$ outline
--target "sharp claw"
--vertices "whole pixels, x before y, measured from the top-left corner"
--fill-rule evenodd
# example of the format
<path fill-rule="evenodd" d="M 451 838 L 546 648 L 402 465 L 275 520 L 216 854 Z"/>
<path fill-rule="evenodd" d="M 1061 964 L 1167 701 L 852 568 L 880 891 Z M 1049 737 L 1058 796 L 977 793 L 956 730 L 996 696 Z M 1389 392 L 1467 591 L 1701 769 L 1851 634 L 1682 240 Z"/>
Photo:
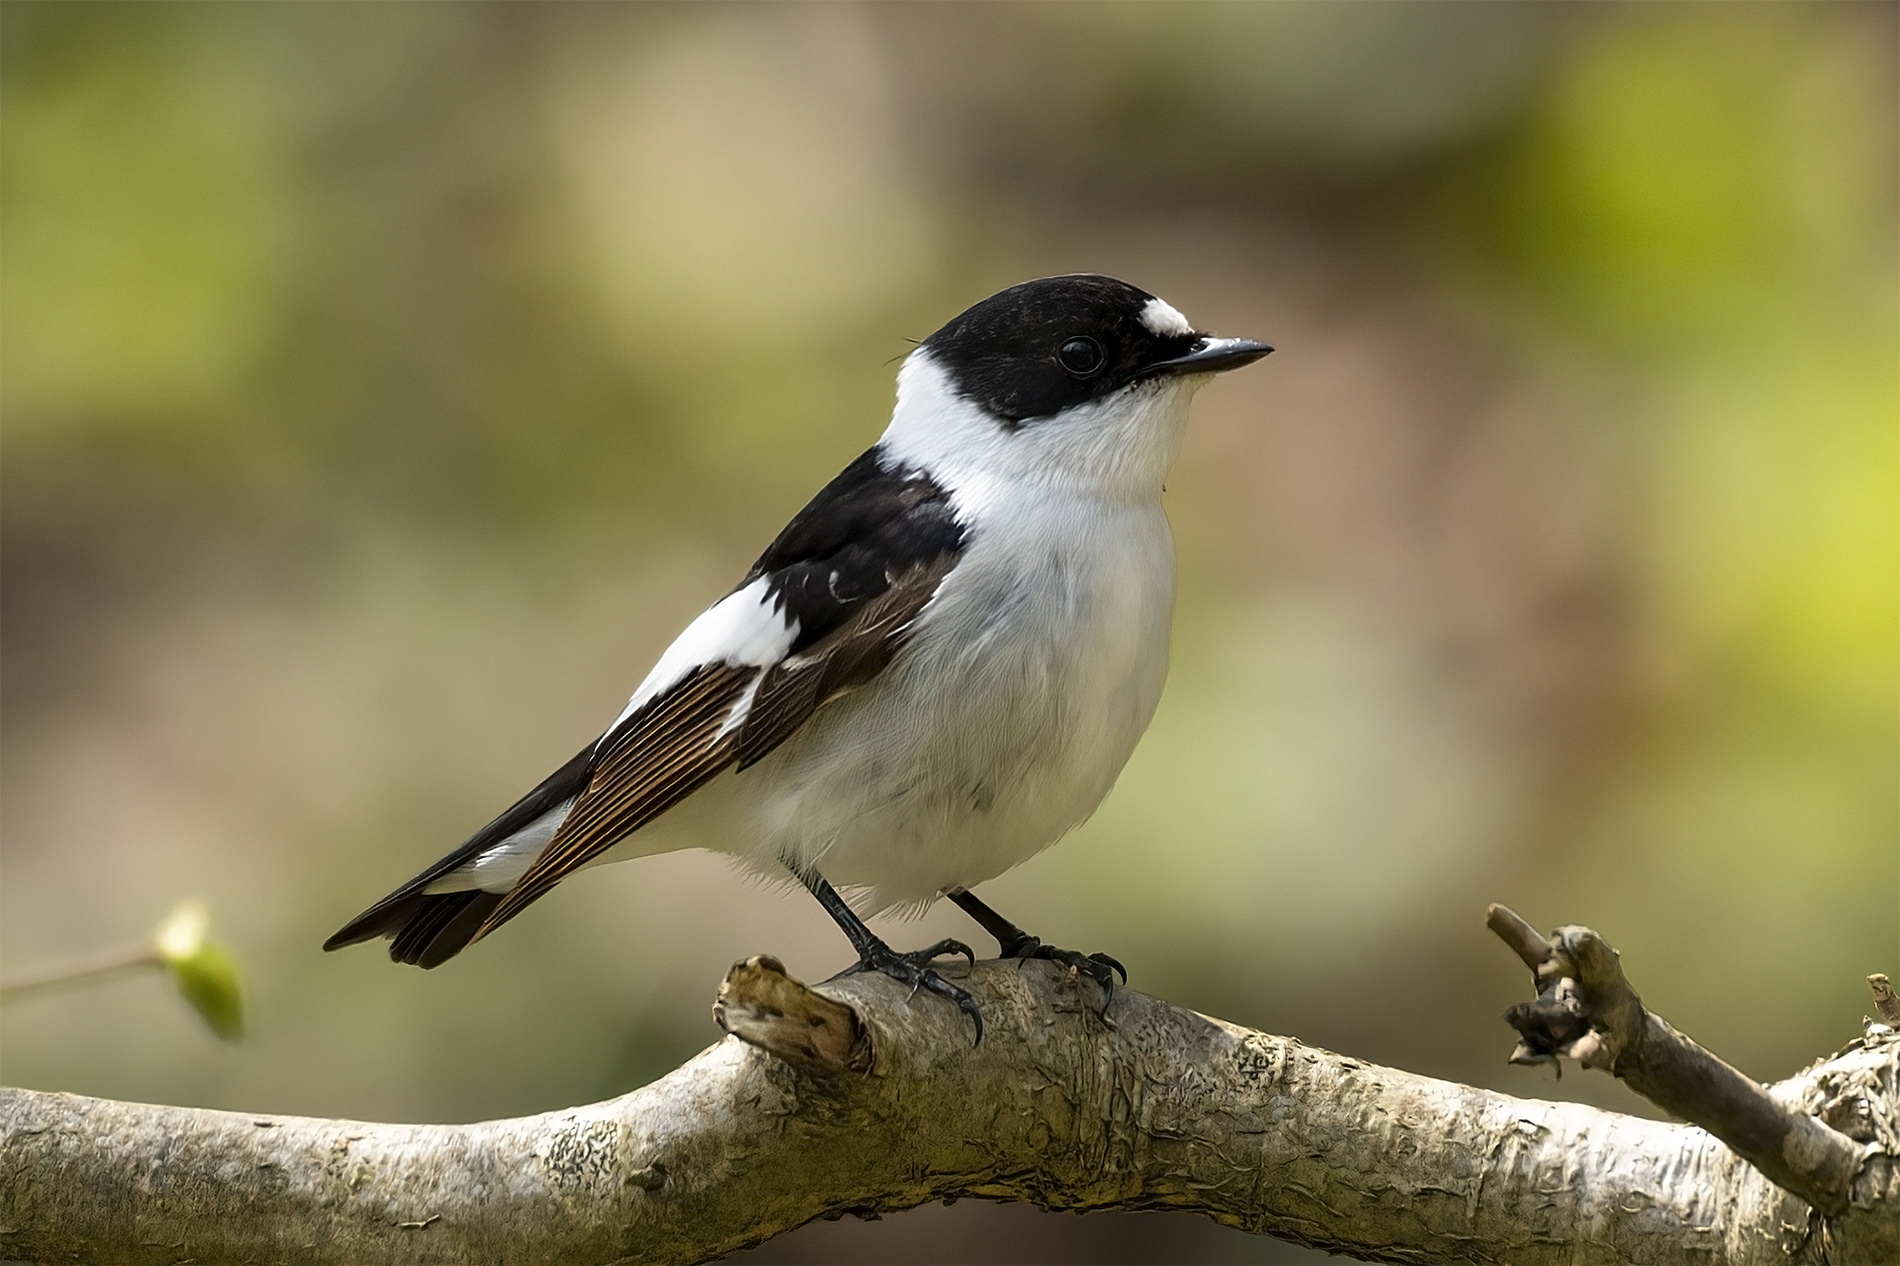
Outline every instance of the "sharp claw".
<path fill-rule="evenodd" d="M 975 1030 L 975 1039 L 972 1045 L 980 1044 L 983 1030 L 983 1023 L 979 1009 L 968 992 L 946 981 L 933 970 L 926 968 L 920 971 L 913 986 L 913 997 L 917 987 L 925 988 L 953 1001 L 972 1020 Z"/>
<path fill-rule="evenodd" d="M 929 949 L 929 956 L 933 958 L 946 955 L 963 955 L 967 959 L 969 966 L 974 967 L 976 961 L 975 956 L 970 947 L 960 941 L 952 939 L 945 939 Z"/>
<path fill-rule="evenodd" d="M 1026 935 L 1004 948 L 1004 956 L 1016 958 L 1019 968 L 1030 958 L 1044 959 L 1066 967 L 1071 980 L 1084 973 L 1101 986 L 1103 999 L 1100 1013 L 1105 1019 L 1113 997 L 1116 974 L 1126 985 L 1128 974 L 1125 967 L 1112 956 L 1102 953 L 1085 954 L 1047 946 L 1038 939 Z"/>
<path fill-rule="evenodd" d="M 964 955 L 973 969 L 976 961 L 973 951 L 965 944 L 956 940 L 946 938 L 927 948 L 897 955 L 897 957 L 918 967 L 927 967 L 934 959 L 948 955 Z"/>
<path fill-rule="evenodd" d="M 958 1001 L 958 1006 L 971 1018 L 974 1028 L 973 1048 L 980 1045 L 983 1035 L 983 1022 L 981 1014 L 974 1001 L 965 993 Z"/>
<path fill-rule="evenodd" d="M 976 1042 L 980 1044 L 983 1028 L 980 1011 L 969 993 L 946 980 L 929 965 L 933 958 L 947 954 L 961 953 L 967 957 L 972 968 L 976 958 L 970 948 L 960 942 L 947 939 L 925 949 L 905 954 L 896 953 L 878 942 L 860 960 L 840 975 L 874 971 L 910 985 L 907 1003 L 922 989 L 939 995 L 953 1002 L 971 1018 L 976 1031 Z"/>

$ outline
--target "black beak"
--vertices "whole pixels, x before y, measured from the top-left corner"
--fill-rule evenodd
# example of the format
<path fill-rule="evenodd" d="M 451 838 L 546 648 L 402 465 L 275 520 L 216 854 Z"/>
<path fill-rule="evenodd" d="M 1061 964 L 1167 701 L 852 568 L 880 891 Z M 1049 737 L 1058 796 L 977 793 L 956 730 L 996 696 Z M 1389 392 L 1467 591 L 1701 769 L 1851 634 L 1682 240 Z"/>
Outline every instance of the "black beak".
<path fill-rule="evenodd" d="M 1271 346 L 1249 339 L 1202 336 L 1190 353 L 1148 366 L 1142 373 L 1143 377 L 1171 374 L 1211 374 L 1239 368 L 1256 362 L 1275 350 Z"/>

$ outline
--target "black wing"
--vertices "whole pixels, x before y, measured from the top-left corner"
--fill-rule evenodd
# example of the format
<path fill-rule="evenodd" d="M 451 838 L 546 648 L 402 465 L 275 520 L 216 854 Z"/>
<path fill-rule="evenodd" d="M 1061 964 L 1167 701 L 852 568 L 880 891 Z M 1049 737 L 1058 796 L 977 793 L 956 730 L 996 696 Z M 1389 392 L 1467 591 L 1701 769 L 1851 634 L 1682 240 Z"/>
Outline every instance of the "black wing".
<path fill-rule="evenodd" d="M 919 566 L 931 567 L 947 559 L 952 566 L 964 547 L 967 531 L 957 520 L 947 490 L 921 472 L 887 464 L 880 448 L 874 447 L 858 457 L 799 512 L 748 571 L 739 588 L 765 576 L 780 609 L 800 622 L 800 632 L 790 651 L 795 656 L 836 631 L 863 605 Z"/>

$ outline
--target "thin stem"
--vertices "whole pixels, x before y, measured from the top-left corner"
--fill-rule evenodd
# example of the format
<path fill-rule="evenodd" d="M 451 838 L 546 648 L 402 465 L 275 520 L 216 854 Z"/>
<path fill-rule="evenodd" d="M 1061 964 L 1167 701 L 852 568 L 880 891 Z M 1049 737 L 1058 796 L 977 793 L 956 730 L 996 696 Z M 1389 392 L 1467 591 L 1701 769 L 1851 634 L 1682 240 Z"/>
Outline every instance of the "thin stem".
<path fill-rule="evenodd" d="M 112 947 L 53 961 L 11 976 L 0 982 L 0 1002 L 8 1002 L 28 993 L 96 978 L 138 968 L 163 966 L 163 961 L 150 941 Z"/>

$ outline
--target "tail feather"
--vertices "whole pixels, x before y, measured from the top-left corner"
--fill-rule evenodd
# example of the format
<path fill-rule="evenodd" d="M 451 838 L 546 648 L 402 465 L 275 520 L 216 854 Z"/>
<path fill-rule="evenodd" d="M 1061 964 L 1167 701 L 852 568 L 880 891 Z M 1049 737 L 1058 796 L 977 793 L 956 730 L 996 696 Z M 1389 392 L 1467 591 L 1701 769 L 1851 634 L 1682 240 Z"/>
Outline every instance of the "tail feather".
<path fill-rule="evenodd" d="M 478 890 L 424 896 L 418 904 L 415 913 L 393 938 L 389 954 L 394 961 L 429 968 L 436 967 L 467 946 L 487 916 L 502 901 L 502 895 Z"/>
<path fill-rule="evenodd" d="M 391 938 L 390 957 L 396 962 L 433 968 L 467 947 L 485 918 L 502 901 L 502 895 L 477 889 L 436 894 L 415 892 L 380 903 L 326 941 L 323 948 L 328 951 L 380 937 Z"/>
<path fill-rule="evenodd" d="M 461 846 L 349 922 L 322 945 L 326 952 L 380 937 L 392 938 L 391 957 L 396 961 L 432 969 L 472 943 L 485 919 L 502 903 L 503 895 L 476 888 L 430 893 L 430 887 L 495 847 L 508 841 L 579 795 L 587 783 L 595 747 L 591 744 Z"/>

